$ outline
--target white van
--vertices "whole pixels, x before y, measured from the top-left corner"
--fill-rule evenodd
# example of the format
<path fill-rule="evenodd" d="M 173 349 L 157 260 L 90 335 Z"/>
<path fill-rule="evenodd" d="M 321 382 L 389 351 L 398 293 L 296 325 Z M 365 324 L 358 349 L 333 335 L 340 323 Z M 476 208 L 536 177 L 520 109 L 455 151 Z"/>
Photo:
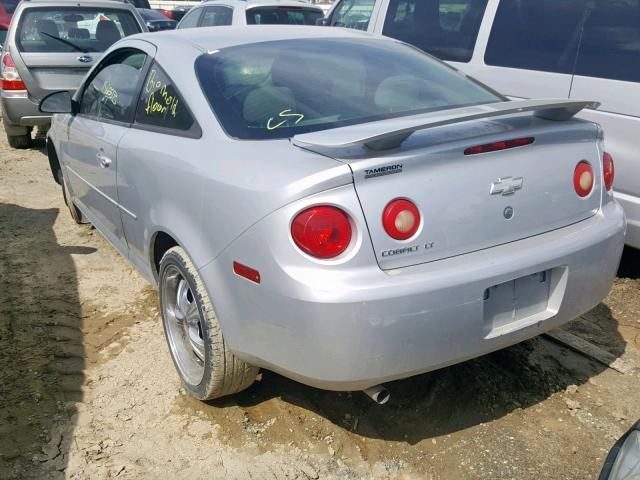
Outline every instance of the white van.
<path fill-rule="evenodd" d="M 338 0 L 324 21 L 327 25 L 355 28 L 405 41 L 449 63 L 504 94 L 515 97 L 575 98 L 600 101 L 602 106 L 596 111 L 584 111 L 582 117 L 598 122 L 604 127 L 607 149 L 616 161 L 615 190 L 617 200 L 623 205 L 628 219 L 627 244 L 640 249 L 640 0 Z"/>

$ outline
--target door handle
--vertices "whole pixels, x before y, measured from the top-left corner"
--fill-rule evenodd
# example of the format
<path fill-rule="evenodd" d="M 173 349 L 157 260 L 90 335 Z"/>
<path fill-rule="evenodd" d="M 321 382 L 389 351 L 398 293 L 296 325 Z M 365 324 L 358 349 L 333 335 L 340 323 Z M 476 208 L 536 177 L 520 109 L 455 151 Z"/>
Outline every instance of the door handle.
<path fill-rule="evenodd" d="M 100 164 L 101 168 L 108 168 L 111 164 L 112 160 L 101 153 L 98 153 L 96 156 Z"/>

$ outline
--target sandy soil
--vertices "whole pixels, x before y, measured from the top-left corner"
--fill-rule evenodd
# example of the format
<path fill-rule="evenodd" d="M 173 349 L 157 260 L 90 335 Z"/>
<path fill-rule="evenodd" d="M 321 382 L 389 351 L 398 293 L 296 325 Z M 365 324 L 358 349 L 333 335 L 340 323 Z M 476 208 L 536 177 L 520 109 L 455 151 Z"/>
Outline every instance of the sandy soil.
<path fill-rule="evenodd" d="M 612 442 L 640 416 L 639 370 L 623 375 L 542 337 L 470 362 L 388 385 L 393 397 L 387 406 L 377 406 L 361 393 L 335 393 L 312 389 L 266 371 L 253 387 L 234 397 L 204 404 L 185 396 L 170 360 L 159 319 L 157 295 L 93 228 L 74 225 L 63 203 L 60 188 L 52 181 L 42 143 L 27 151 L 10 150 L 0 130 L 0 479 L 56 478 L 81 479 L 125 478 L 228 479 L 260 478 L 291 479 L 323 478 L 474 479 L 594 479 Z M 566 328 L 628 362 L 640 366 L 640 254 L 628 250 L 612 292 L 601 305 Z"/>

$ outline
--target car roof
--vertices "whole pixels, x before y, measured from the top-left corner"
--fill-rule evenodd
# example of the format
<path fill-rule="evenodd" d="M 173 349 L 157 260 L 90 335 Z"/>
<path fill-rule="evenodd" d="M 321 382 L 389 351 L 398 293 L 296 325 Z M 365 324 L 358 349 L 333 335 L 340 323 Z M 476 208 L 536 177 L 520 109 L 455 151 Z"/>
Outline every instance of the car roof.
<path fill-rule="evenodd" d="M 352 29 L 335 28 L 295 25 L 252 25 L 248 26 L 220 26 L 183 29 L 139 34 L 126 38 L 138 38 L 143 39 L 161 48 L 165 45 L 174 45 L 178 42 L 185 44 L 190 44 L 202 51 L 211 51 L 234 46 L 282 40 L 312 39 L 325 38 L 373 38 L 371 34 Z"/>
<path fill-rule="evenodd" d="M 223 5 L 247 9 L 270 6 L 282 6 L 287 7 L 291 6 L 300 7 L 304 7 L 313 9 L 322 10 L 319 6 L 305 1 L 297 0 L 208 0 L 197 6 L 218 5 Z"/>
<path fill-rule="evenodd" d="M 19 3 L 25 8 L 32 6 L 71 7 L 87 7 L 110 8 L 122 8 L 130 10 L 133 6 L 129 3 L 125 1 L 109 0 L 28 0 Z"/>

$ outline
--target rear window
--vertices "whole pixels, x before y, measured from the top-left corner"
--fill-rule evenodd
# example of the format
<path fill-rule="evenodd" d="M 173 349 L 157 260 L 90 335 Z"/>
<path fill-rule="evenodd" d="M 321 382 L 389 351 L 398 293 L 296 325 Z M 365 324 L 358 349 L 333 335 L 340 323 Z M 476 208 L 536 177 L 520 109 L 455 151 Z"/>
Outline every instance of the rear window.
<path fill-rule="evenodd" d="M 471 59 L 486 6 L 488 0 L 391 0 L 388 8 L 382 33 L 387 36 L 407 42 L 443 60 L 467 62 Z"/>
<path fill-rule="evenodd" d="M 315 25 L 317 20 L 323 18 L 323 13 L 321 10 L 292 6 L 276 6 L 274 7 L 260 7 L 248 9 L 246 13 L 247 24 L 251 25 L 258 24 L 275 24 L 298 25 Z"/>
<path fill-rule="evenodd" d="M 296 39 L 237 46 L 202 55 L 196 62 L 196 72 L 202 88 L 220 122 L 229 135 L 242 139 L 286 138 L 297 134 L 436 110 L 501 101 L 502 97 L 442 63 L 411 47 L 390 41 L 370 39 Z"/>
<path fill-rule="evenodd" d="M 123 37 L 141 32 L 140 27 L 131 13 L 125 10 L 105 9 L 79 7 L 77 8 L 31 8 L 24 11 L 17 33 L 17 42 L 19 50 L 25 52 L 101 52 Z"/>

